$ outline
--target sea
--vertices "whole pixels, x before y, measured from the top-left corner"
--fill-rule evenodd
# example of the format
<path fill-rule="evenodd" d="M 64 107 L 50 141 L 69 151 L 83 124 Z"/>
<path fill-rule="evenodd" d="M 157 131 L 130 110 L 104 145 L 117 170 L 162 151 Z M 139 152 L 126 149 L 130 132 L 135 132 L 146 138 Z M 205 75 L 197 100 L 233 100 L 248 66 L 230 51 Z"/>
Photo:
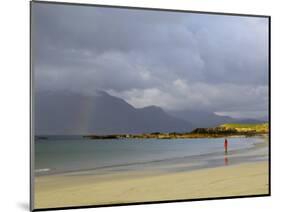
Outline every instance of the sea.
<path fill-rule="evenodd" d="M 61 174 L 89 173 L 94 174 L 128 171 L 168 172 L 187 171 L 204 168 L 222 166 L 248 162 L 263 161 L 268 160 L 268 137 L 228 137 L 228 154 L 224 153 L 224 138 L 166 139 L 109 139 L 99 140 L 84 138 L 81 136 L 49 136 L 46 138 L 37 138 L 34 143 L 35 153 L 34 157 L 35 159 L 35 176 Z"/>

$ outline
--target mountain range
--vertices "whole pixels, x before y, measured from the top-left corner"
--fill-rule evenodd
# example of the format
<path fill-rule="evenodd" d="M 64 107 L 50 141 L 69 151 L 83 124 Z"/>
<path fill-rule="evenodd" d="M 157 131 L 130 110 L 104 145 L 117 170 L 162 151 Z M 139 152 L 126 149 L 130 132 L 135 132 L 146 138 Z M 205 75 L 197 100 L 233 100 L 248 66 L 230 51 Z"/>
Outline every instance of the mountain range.
<path fill-rule="evenodd" d="M 34 116 L 35 124 L 35 135 L 63 135 L 114 134 L 124 134 L 128 133 L 133 134 L 159 132 L 188 132 L 198 127 L 211 127 L 226 123 L 244 122 L 239 120 L 226 116 L 219 116 L 211 112 L 197 111 L 165 111 L 161 108 L 157 106 L 150 106 L 142 108 L 136 108 L 120 98 L 112 96 L 103 91 L 99 91 L 90 96 L 61 91 L 59 92 L 44 91 L 36 92 L 34 100 L 35 112 Z M 253 122 L 260 122 L 256 120 L 247 120 Z"/>
<path fill-rule="evenodd" d="M 156 106 L 152 106 L 141 108 L 135 108 L 122 99 L 110 95 L 103 91 L 99 91 L 92 96 L 86 96 L 74 93 L 54 92 L 41 92 L 35 94 L 35 134 L 40 135 L 62 135 L 97 134 L 113 134 L 163 132 L 171 132 L 175 131 L 180 132 L 184 132 L 192 130 L 192 126 L 189 122 L 172 116 L 168 114 L 162 109 Z"/>
<path fill-rule="evenodd" d="M 257 123 L 255 124 L 267 122 L 267 121 L 260 120 L 254 119 L 243 119 L 233 118 L 229 116 L 226 116 L 218 115 L 213 112 L 206 111 L 190 110 L 184 110 L 180 111 L 169 111 L 168 113 L 173 116 L 181 119 L 190 121 L 191 122 L 193 127 L 196 128 L 206 128 L 219 126 L 219 125 L 227 123 L 249 123 L 247 124 L 255 123 Z"/>

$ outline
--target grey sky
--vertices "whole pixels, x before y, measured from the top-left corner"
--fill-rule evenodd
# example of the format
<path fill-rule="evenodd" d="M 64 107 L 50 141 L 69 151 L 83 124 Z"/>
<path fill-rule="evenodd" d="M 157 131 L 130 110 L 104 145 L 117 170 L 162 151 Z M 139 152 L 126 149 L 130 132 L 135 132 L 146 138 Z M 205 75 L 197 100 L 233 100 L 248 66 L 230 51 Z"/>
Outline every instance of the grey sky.
<path fill-rule="evenodd" d="M 142 107 L 150 105 L 156 105 L 168 110 L 196 109 L 213 111 L 219 114 L 230 115 L 237 117 L 263 117 L 267 115 L 268 89 L 268 20 L 264 18 L 214 15 L 136 10 L 43 4 L 37 3 L 33 5 L 33 23 L 35 83 L 36 90 L 66 90 L 78 92 L 89 95 L 93 94 L 97 89 L 106 91 L 113 95 L 120 97 L 136 107 Z"/>

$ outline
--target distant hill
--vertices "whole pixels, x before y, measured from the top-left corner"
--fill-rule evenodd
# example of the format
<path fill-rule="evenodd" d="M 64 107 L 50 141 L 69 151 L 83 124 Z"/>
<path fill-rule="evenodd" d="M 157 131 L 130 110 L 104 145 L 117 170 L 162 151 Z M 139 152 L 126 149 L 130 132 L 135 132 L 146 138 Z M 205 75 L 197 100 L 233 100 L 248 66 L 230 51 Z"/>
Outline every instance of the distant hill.
<path fill-rule="evenodd" d="M 76 93 L 60 92 L 39 92 L 35 94 L 35 135 L 67 135 L 104 134 L 127 133 L 141 133 L 164 132 L 187 132 L 192 130 L 192 125 L 187 121 L 171 116 L 159 107 L 151 106 L 138 109 L 129 104 L 125 101 L 123 99 L 112 96 L 102 91 L 94 93 L 92 96 L 84 96 Z"/>
<path fill-rule="evenodd" d="M 219 126 L 219 127 L 227 129 L 234 129 L 238 131 L 239 132 L 246 132 L 255 131 L 257 133 L 268 133 L 269 131 L 269 127 L 268 123 L 255 124 L 247 123 L 249 124 L 237 123 L 230 123 L 228 124 L 224 124 Z"/>
<path fill-rule="evenodd" d="M 266 134 L 269 132 L 268 123 L 256 124 L 231 123 L 229 124 L 224 124 L 216 127 L 206 128 L 197 128 L 192 131 L 188 136 L 191 137 L 220 137 L 236 135 L 252 136 Z"/>
<path fill-rule="evenodd" d="M 227 123 L 253 123 L 257 124 L 265 122 L 264 121 L 253 119 L 236 119 L 228 116 L 224 116 L 216 115 L 215 113 L 206 111 L 190 110 L 183 110 L 181 111 L 167 111 L 170 115 L 178 118 L 182 118 L 182 119 L 190 122 L 194 127 L 195 128 L 205 128 L 216 127 L 219 125 Z"/>

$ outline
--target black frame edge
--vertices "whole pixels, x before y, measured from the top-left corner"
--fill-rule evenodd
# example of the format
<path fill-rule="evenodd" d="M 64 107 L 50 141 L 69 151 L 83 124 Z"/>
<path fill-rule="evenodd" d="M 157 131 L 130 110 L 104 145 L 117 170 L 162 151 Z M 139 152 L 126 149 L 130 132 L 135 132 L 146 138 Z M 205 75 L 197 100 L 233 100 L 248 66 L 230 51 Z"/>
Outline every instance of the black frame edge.
<path fill-rule="evenodd" d="M 268 19 L 268 99 L 269 97 L 268 104 L 268 110 L 269 114 L 268 115 L 269 133 L 269 143 L 268 158 L 269 156 L 268 163 L 268 169 L 269 175 L 268 175 L 269 193 L 270 197 L 271 195 L 271 170 L 272 172 L 271 165 L 271 147 L 272 149 L 271 140 L 271 16 L 269 16 Z"/>
<path fill-rule="evenodd" d="M 30 0 L 35 3 L 48 4 L 64 5 L 75 6 L 81 6 L 100 7 L 107 8 L 126 9 L 146 10 L 151 11 L 157 11 L 176 12 L 190 13 L 199 14 L 220 15 L 233 16 L 238 16 L 266 18 L 270 17 L 270 15 L 264 15 L 250 14 L 236 13 L 218 12 L 193 10 L 173 9 L 162 8 L 154 7 L 156 8 L 148 7 L 129 6 L 111 5 L 103 4 L 83 3 L 63 2 L 50 1 L 38 0 Z"/>
<path fill-rule="evenodd" d="M 33 85 L 32 56 L 32 0 L 30 0 L 29 3 L 29 52 L 29 71 L 30 69 L 29 78 L 30 81 L 29 86 L 29 90 L 30 94 L 29 99 L 29 114 L 30 112 L 29 121 L 29 128 L 30 126 L 29 133 L 29 140 L 30 138 L 29 145 L 29 149 L 30 153 L 29 154 L 29 169 L 30 167 L 29 176 L 29 210 L 32 211 L 34 210 L 34 189 L 33 191 L 34 186 L 33 167 L 33 153 L 34 155 L 33 148 L 33 102 Z"/>
<path fill-rule="evenodd" d="M 189 199 L 172 200 L 154 201 L 141 202 L 125 203 L 107 204 L 99 205 L 95 205 L 75 206 L 63 207 L 45 208 L 41 208 L 31 210 L 33 211 L 48 211 L 61 210 L 78 209 L 97 208 L 111 207 L 124 206 L 130 206 L 143 205 L 156 204 L 160 204 L 188 202 L 197 202 L 209 200 L 225 200 L 234 199 L 251 198 L 264 197 L 268 197 L 272 195 L 268 194 L 257 194 L 255 195 L 250 195 L 236 196 L 216 197 L 207 198 Z"/>

